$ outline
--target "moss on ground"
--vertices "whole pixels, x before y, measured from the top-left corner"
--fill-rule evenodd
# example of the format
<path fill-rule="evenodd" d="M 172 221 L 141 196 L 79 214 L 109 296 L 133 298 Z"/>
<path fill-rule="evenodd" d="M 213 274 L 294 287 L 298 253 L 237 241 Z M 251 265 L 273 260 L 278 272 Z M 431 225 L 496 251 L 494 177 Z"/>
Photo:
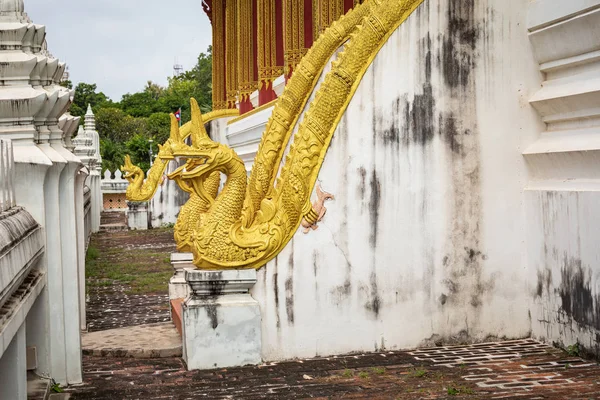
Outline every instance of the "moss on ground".
<path fill-rule="evenodd" d="M 168 282 L 173 273 L 170 261 L 170 254 L 173 250 L 170 245 L 172 241 L 172 229 L 159 229 L 151 231 L 145 231 L 143 235 L 138 231 L 127 232 L 119 235 L 118 240 L 109 234 L 99 234 L 93 236 L 86 256 L 86 278 L 88 287 L 108 287 L 116 284 L 120 284 L 126 287 L 126 292 L 132 294 L 163 294 L 168 293 Z M 164 236 L 166 246 L 156 246 L 159 248 L 144 248 L 144 237 L 153 237 L 158 235 Z"/>

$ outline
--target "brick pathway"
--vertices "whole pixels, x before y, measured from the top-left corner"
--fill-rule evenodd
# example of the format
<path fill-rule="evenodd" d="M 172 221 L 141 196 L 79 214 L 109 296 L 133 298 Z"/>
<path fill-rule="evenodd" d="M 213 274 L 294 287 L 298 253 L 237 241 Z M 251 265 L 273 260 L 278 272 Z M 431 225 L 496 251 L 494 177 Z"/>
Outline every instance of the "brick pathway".
<path fill-rule="evenodd" d="M 89 332 L 170 321 L 169 305 L 166 279 L 163 293 L 133 294 L 128 293 L 129 288 L 125 283 L 114 282 L 108 286 L 89 285 L 86 306 L 87 327 Z M 127 258 L 128 252 L 143 250 L 150 250 L 168 257 L 175 248 L 172 230 L 150 230 L 146 231 L 134 231 L 116 232 L 95 234 L 91 243 L 99 249 L 99 260 L 109 263 L 118 263 Z"/>
<path fill-rule="evenodd" d="M 596 363 L 568 356 L 563 352 L 531 340 L 514 341 L 464 346 L 451 346 L 411 351 L 399 351 L 354 355 L 268 364 L 264 366 L 188 372 L 179 358 L 152 359 L 148 360 L 113 358 L 84 357 L 85 385 L 70 390 L 74 399 L 291 399 L 301 398 L 340 399 L 439 399 L 456 398 L 489 399 L 600 399 L 600 366 Z"/>
<path fill-rule="evenodd" d="M 90 290 L 86 308 L 87 324 L 89 332 L 146 324 L 149 324 L 170 321 L 168 295 L 152 294 L 148 295 L 142 294 L 125 294 L 126 287 L 117 284 L 105 287 L 96 287 Z"/>

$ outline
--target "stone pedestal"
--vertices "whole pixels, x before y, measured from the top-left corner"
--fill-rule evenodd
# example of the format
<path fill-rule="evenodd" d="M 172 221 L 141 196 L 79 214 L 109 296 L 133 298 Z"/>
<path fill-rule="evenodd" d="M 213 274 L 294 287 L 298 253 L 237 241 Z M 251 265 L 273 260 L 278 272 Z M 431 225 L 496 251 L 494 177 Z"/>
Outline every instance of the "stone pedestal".
<path fill-rule="evenodd" d="M 194 269 L 193 260 L 193 253 L 172 253 L 170 258 L 174 273 L 169 282 L 169 300 L 178 299 L 183 299 L 187 298 L 190 292 L 190 288 L 185 279 L 185 275 L 184 270 L 187 268 Z"/>
<path fill-rule="evenodd" d="M 256 283 L 256 270 L 239 270 L 207 271 L 192 269 L 185 269 L 185 278 L 191 290 L 190 295 L 183 304 L 183 356 L 189 370 L 219 368 L 261 363 L 261 316 L 258 302 L 250 296 L 249 289 Z"/>
<path fill-rule="evenodd" d="M 127 202 L 128 208 L 128 225 L 129 229 L 136 230 L 148 230 L 148 202 Z"/>

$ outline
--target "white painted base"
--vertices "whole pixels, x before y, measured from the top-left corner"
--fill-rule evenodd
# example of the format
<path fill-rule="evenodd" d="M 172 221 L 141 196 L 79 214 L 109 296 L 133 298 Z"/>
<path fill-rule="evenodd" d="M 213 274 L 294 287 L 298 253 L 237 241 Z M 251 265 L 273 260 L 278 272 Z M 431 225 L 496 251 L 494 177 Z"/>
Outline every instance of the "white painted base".
<path fill-rule="evenodd" d="M 193 264 L 193 253 L 172 253 L 170 258 L 174 273 L 169 282 L 169 300 L 187 298 L 190 293 L 190 289 L 185 279 L 184 268 L 196 268 Z"/>
<path fill-rule="evenodd" d="M 219 368 L 258 364 L 262 361 L 261 354 L 261 317 L 259 303 L 251 297 L 248 291 L 256 283 L 256 270 L 232 271 L 205 271 L 185 269 L 185 278 L 191 289 L 191 293 L 183 305 L 183 356 L 189 370 Z"/>
<path fill-rule="evenodd" d="M 189 296 L 189 287 L 186 282 L 182 274 L 177 271 L 174 276 L 170 278 L 169 285 L 169 300 L 178 299 L 183 299 Z"/>
<path fill-rule="evenodd" d="M 257 301 L 248 294 L 230 294 L 221 296 L 196 300 L 191 297 L 183 304 L 183 357 L 189 370 L 231 367 L 261 363 L 261 324 L 260 309 Z"/>
<path fill-rule="evenodd" d="M 148 230 L 148 207 L 146 202 L 128 202 L 128 210 L 127 214 L 128 218 L 128 225 L 129 229 L 134 230 Z"/>

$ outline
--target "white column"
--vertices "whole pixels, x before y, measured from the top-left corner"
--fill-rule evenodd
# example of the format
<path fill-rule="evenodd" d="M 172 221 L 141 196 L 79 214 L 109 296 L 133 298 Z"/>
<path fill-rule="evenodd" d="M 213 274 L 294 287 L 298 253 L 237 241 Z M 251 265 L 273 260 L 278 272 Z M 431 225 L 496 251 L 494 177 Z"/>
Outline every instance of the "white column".
<path fill-rule="evenodd" d="M 92 192 L 91 202 L 92 226 L 92 232 L 97 233 L 100 229 L 101 217 L 101 213 L 103 209 L 103 201 L 101 185 L 101 178 L 99 170 L 102 169 L 95 168 L 91 173 L 91 184 L 90 188 Z"/>
<path fill-rule="evenodd" d="M 27 400 L 27 374 L 26 351 L 26 331 L 25 324 L 22 324 L 17 333 L 13 338 L 7 350 L 0 360 L 0 399 L 23 400 Z"/>
<path fill-rule="evenodd" d="M 63 300 L 63 293 L 65 289 L 63 285 L 62 251 L 60 225 L 60 202 L 59 185 L 61 172 L 66 167 L 66 161 L 47 145 L 45 149 L 47 156 L 51 151 L 56 155 L 52 157 L 53 164 L 47 175 L 44 187 L 44 194 L 46 221 L 46 256 L 48 268 L 48 311 L 50 342 L 50 374 L 59 384 L 67 384 L 65 345 L 66 347 L 66 340 L 64 328 L 65 324 L 65 316 Z"/>
<path fill-rule="evenodd" d="M 75 189 L 76 191 L 75 198 L 77 233 L 78 271 L 79 297 L 80 330 L 84 331 L 87 329 L 86 320 L 86 314 L 85 291 L 86 286 L 85 275 L 85 254 L 87 238 L 87 234 L 84 211 L 85 204 L 84 195 L 84 185 L 88 174 L 86 168 L 80 168 L 76 176 Z"/>
<path fill-rule="evenodd" d="M 75 185 L 76 175 L 81 165 L 71 153 L 71 158 L 61 174 L 59 183 L 60 219 L 60 242 L 61 246 L 63 290 L 62 297 L 64 317 L 65 348 L 66 378 L 69 384 L 82 382 L 81 357 L 80 318 L 79 270 L 77 242 L 77 224 L 75 202 Z M 64 148 L 62 152 L 66 157 L 68 153 Z"/>

